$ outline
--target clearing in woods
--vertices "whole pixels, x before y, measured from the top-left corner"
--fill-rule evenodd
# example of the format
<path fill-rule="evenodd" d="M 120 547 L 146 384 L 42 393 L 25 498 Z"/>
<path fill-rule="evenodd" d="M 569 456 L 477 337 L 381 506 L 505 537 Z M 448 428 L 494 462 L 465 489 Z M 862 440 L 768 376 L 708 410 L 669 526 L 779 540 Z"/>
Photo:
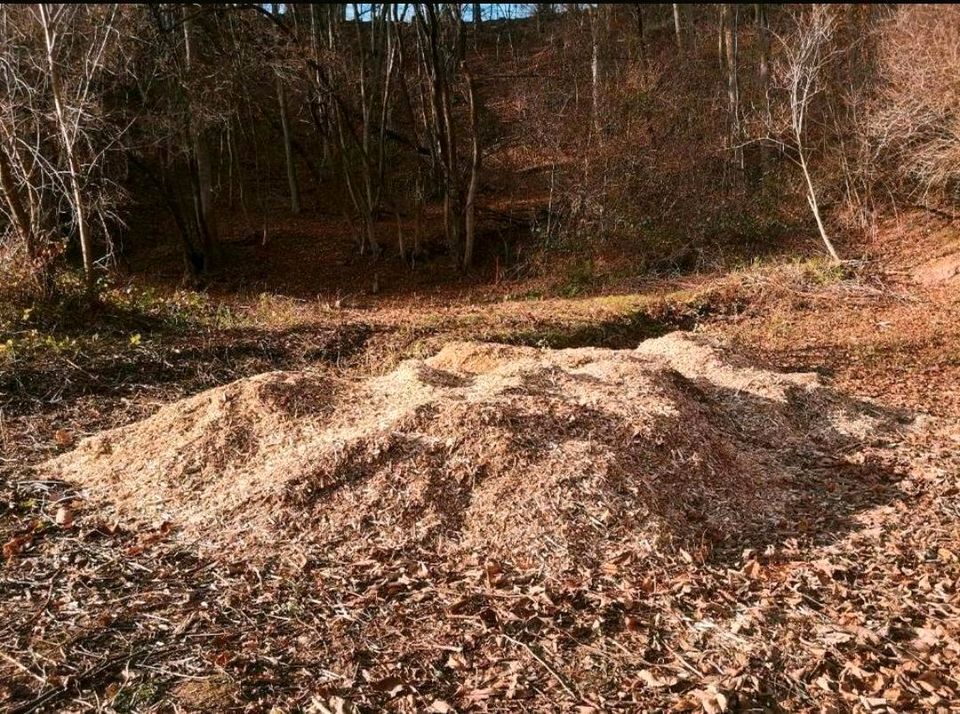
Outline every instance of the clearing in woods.
<path fill-rule="evenodd" d="M 433 712 L 960 712 L 960 131 L 960 10 L 946 4 L 725 4 L 43 4 L 0 7 L 0 712 Z"/>
<path fill-rule="evenodd" d="M 175 352 L 192 368 L 177 373 L 171 352 L 148 355 L 159 372 L 111 373 L 115 390 L 93 400 L 81 387 L 103 363 L 94 356 L 64 374 L 58 406 L 38 410 L 26 374 L 4 421 L 5 446 L 18 445 L 35 466 L 10 464 L 3 607 L 3 693 L 13 711 L 91 704 L 108 696 L 117 710 L 170 706 L 191 710 L 303 706 L 317 711 L 522 709 L 813 708 L 839 701 L 858 707 L 933 708 L 957 698 L 958 458 L 957 305 L 949 284 L 913 276 L 923 254 L 888 254 L 875 245 L 875 259 L 856 276 L 814 280 L 804 267 L 785 265 L 661 286 L 645 295 L 503 302 L 413 311 L 396 302 L 379 309 L 292 306 L 283 328 L 256 335 L 256 349 L 236 331 L 209 332 L 207 352 Z M 49 364 L 33 378 L 51 384 Z"/>

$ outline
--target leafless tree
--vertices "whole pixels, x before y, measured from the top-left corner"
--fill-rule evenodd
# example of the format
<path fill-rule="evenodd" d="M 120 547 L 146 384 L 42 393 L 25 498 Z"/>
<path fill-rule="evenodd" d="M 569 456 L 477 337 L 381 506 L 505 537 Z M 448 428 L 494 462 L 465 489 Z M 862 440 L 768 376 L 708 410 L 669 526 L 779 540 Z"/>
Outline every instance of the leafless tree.
<path fill-rule="evenodd" d="M 675 2 L 672 6 L 672 10 L 675 34 L 678 53 L 683 53 L 683 41 L 681 25 L 681 12 L 680 5 Z"/>
<path fill-rule="evenodd" d="M 958 120 L 957 65 L 959 56 L 960 11 L 954 6 L 906 6 L 899 6 L 882 26 L 878 91 L 865 121 L 874 161 L 879 164 L 891 189 L 922 202 L 947 200 L 954 205 L 960 202 L 960 124 Z"/>
<path fill-rule="evenodd" d="M 722 57 L 726 73 L 727 94 L 730 117 L 731 135 L 731 144 L 734 148 L 734 162 L 742 169 L 743 154 L 741 144 L 740 100 L 738 69 L 738 10 L 727 2 L 721 6 L 721 38 L 723 49 Z"/>
<path fill-rule="evenodd" d="M 805 184 L 807 201 L 815 220 L 822 240 L 832 259 L 840 263 L 840 258 L 828 234 L 822 217 L 816 189 L 810 166 L 810 148 L 808 144 L 808 124 L 813 102 L 821 89 L 821 81 L 824 69 L 835 53 L 831 46 L 834 29 L 834 14 L 830 7 L 823 5 L 812 5 L 796 12 L 793 18 L 793 29 L 787 36 L 777 36 L 781 46 L 781 54 L 778 70 L 780 83 L 786 95 L 786 106 L 790 138 L 785 142 L 801 171 Z"/>
<path fill-rule="evenodd" d="M 117 39 L 118 6 L 37 5 L 3 9 L 5 31 L 0 62 L 4 86 L 0 138 L 0 186 L 5 212 L 25 249 L 30 270 L 41 284 L 59 243 L 69 236 L 69 227 L 77 232 L 82 257 L 86 289 L 92 295 L 95 285 L 95 261 L 94 232 L 98 227 L 105 241 L 110 240 L 106 224 L 110 204 L 105 192 L 113 186 L 100 173 L 121 132 L 105 124 L 100 105 L 104 70 Z M 67 208 L 68 224 L 58 219 Z"/>

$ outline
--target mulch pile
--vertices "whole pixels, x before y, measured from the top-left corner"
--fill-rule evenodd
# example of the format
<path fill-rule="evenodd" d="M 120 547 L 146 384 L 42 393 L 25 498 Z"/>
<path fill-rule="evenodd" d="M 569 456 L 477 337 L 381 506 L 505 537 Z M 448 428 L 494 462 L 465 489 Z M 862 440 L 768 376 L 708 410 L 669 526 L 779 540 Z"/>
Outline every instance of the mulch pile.
<path fill-rule="evenodd" d="M 619 558 L 637 560 L 671 542 L 709 552 L 735 538 L 763 534 L 792 519 L 796 472 L 831 459 L 850 460 L 849 451 L 899 438 L 901 416 L 832 393 L 812 374 L 781 374 L 752 367 L 701 339 L 677 332 L 628 351 L 585 349 L 555 351 L 490 344 L 452 343 L 431 359 L 406 361 L 390 374 L 359 381 L 300 372 L 275 372 L 244 379 L 167 406 L 145 421 L 94 436 L 45 467 L 47 476 L 83 485 L 93 496 L 116 507 L 118 520 L 144 526 L 162 524 L 203 554 L 248 558 L 307 553 L 348 560 L 374 553 L 427 549 L 442 558 L 496 560 L 555 584 L 572 574 L 589 577 L 604 564 Z"/>

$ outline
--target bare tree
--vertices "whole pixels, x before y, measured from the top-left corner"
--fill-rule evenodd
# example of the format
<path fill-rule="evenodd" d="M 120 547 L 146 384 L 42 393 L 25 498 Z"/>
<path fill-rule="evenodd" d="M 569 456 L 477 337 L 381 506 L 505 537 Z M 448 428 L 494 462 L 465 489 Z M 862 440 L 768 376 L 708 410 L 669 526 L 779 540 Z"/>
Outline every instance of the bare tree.
<path fill-rule="evenodd" d="M 722 4 L 721 9 L 721 37 L 723 48 L 722 58 L 726 71 L 728 105 L 730 116 L 731 138 L 731 144 L 734 148 L 734 161 L 741 169 L 743 153 L 741 145 L 740 103 L 738 73 L 738 11 L 729 4 Z"/>
<path fill-rule="evenodd" d="M 463 225 L 462 194 L 459 169 L 460 161 L 455 123 L 452 114 L 452 100 L 455 60 L 459 53 L 456 48 L 456 39 L 451 34 L 449 24 L 432 4 L 415 4 L 418 47 L 423 73 L 428 83 L 426 104 L 429 108 L 429 119 L 426 123 L 435 162 L 442 172 L 444 204 L 444 222 L 448 248 L 455 259 L 459 262 L 461 257 Z"/>
<path fill-rule="evenodd" d="M 592 9 L 591 16 L 591 45 L 592 57 L 591 61 L 592 121 L 594 131 L 599 134 L 601 126 L 600 107 L 600 76 L 601 70 L 600 47 L 600 20 L 599 15 L 600 7 Z"/>
<path fill-rule="evenodd" d="M 77 76 L 77 80 L 72 97 L 72 105 L 67 104 L 68 99 L 62 76 L 59 43 L 64 34 L 63 27 L 76 15 L 70 5 L 37 4 L 37 13 L 43 32 L 46 58 L 56 122 L 61 143 L 61 149 L 66 160 L 73 220 L 79 236 L 87 292 L 92 295 L 95 287 L 93 267 L 94 260 L 92 238 L 89 223 L 89 209 L 83 188 L 84 170 L 81 166 L 77 150 L 77 142 L 81 138 L 82 118 L 91 94 L 92 86 L 100 71 L 108 43 L 113 39 L 112 26 L 116 11 L 116 5 L 104 20 L 105 31 L 97 32 L 92 38 Z"/>
<path fill-rule="evenodd" d="M 960 203 L 960 127 L 958 123 L 957 88 L 958 37 L 960 32 L 960 9 L 951 5 L 901 5 L 881 25 L 881 51 L 879 55 L 879 81 L 871 109 L 865 118 L 865 133 L 869 139 L 872 161 L 890 191 L 898 189 L 915 201 L 932 202 L 948 201 L 954 207 Z"/>
<path fill-rule="evenodd" d="M 642 67 L 646 68 L 647 64 L 647 54 L 643 7 L 643 3 L 633 3 L 632 6 L 636 21 L 636 28 L 638 47 L 638 55 Z"/>
<path fill-rule="evenodd" d="M 759 78 L 761 90 L 765 98 L 769 87 L 770 75 L 769 61 L 770 47 L 770 36 L 769 29 L 768 12 L 766 4 L 758 3 L 755 7 L 757 28 L 758 32 L 759 58 Z"/>
<path fill-rule="evenodd" d="M 481 164 L 481 150 L 479 132 L 478 105 L 478 99 L 474 81 L 472 76 L 465 68 L 464 73 L 467 85 L 470 119 L 471 153 L 469 180 L 464 206 L 465 220 L 465 233 L 462 266 L 465 270 L 472 263 L 475 243 L 476 223 L 476 200 L 479 183 Z"/>
<path fill-rule="evenodd" d="M 31 262 L 36 259 L 40 241 L 30 215 L 36 211 L 28 212 L 25 200 L 21 193 L 21 182 L 18 177 L 26 172 L 21 165 L 17 171 L 14 164 L 14 156 L 19 161 L 15 140 L 7 126 L 6 119 L 1 119 L 0 124 L 2 135 L 0 145 L 0 192 L 10 220 L 20 242 L 26 250 L 27 256 Z M 27 186 L 28 191 L 33 187 Z"/>
<path fill-rule="evenodd" d="M 769 111 L 770 67 L 770 38 L 767 5 L 759 2 L 755 7 L 759 52 L 759 81 L 762 98 L 762 111 Z M 765 169 L 767 162 L 767 155 L 768 147 L 761 143 L 760 154 L 761 174 Z"/>
<path fill-rule="evenodd" d="M 674 3 L 672 7 L 674 26 L 677 48 L 679 53 L 683 53 L 683 41 L 681 27 L 681 15 L 680 4 Z"/>
<path fill-rule="evenodd" d="M 782 46 L 782 61 L 780 67 L 781 81 L 786 91 L 792 148 L 804 179 L 808 204 L 816 221 L 821 238 L 832 259 L 840 263 L 840 258 L 828 234 L 822 218 L 815 186 L 809 164 L 809 147 L 807 141 L 807 127 L 812 103 L 820 90 L 821 75 L 832 56 L 830 45 L 834 30 L 834 16 L 831 9 L 824 5 L 812 5 L 796 14 L 794 32 L 784 38 L 778 38 Z"/>
<path fill-rule="evenodd" d="M 276 71 L 276 90 L 284 149 L 284 153 L 288 185 L 290 196 L 291 212 L 295 215 L 299 214 L 301 210 L 299 183 L 296 169 L 291 128 L 288 113 L 288 106 L 287 94 L 282 73 L 282 69 L 278 67 Z M 272 11 L 276 22 L 282 22 L 279 11 L 278 5 L 274 2 Z M 286 14 L 293 12 L 294 6 L 290 5 Z"/>
<path fill-rule="evenodd" d="M 277 94 L 284 145 L 284 151 L 291 205 L 291 211 L 294 215 L 299 214 L 301 210 L 299 186 L 293 149 L 290 124 L 288 117 L 287 98 L 282 79 L 278 73 L 276 82 L 277 86 Z"/>
<path fill-rule="evenodd" d="M 194 189 L 194 211 L 203 246 L 204 272 L 220 267 L 221 255 L 209 142 L 206 129 L 201 123 L 201 114 L 199 110 L 199 97 L 201 90 L 195 74 L 199 59 L 194 18 L 198 6 L 186 4 L 183 8 L 184 62 L 187 74 L 188 130 L 192 146 Z"/>

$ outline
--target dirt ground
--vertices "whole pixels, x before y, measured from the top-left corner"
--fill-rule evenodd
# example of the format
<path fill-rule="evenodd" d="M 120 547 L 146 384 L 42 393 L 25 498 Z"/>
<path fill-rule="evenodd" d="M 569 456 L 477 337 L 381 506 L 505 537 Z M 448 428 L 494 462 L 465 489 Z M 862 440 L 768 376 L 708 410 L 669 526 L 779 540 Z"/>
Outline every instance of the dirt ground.
<path fill-rule="evenodd" d="M 243 304 L 209 322 L 172 330 L 142 310 L 104 320 L 98 341 L 78 331 L 76 348 L 26 354 L 3 369 L 0 613 L 0 707 L 7 711 L 659 711 L 953 711 L 960 703 L 960 299 L 948 264 L 957 248 L 954 227 L 932 217 L 884 229 L 841 274 L 787 261 L 734 272 L 694 275 L 571 297 L 540 297 L 541 287 L 520 283 L 465 291 L 456 299 L 368 295 L 358 300 L 260 298 L 254 321 L 239 318 Z M 633 494 L 623 477 L 638 470 L 670 477 Z M 282 375 L 225 384 L 279 369 Z M 456 485 L 441 479 L 460 468 Z"/>

